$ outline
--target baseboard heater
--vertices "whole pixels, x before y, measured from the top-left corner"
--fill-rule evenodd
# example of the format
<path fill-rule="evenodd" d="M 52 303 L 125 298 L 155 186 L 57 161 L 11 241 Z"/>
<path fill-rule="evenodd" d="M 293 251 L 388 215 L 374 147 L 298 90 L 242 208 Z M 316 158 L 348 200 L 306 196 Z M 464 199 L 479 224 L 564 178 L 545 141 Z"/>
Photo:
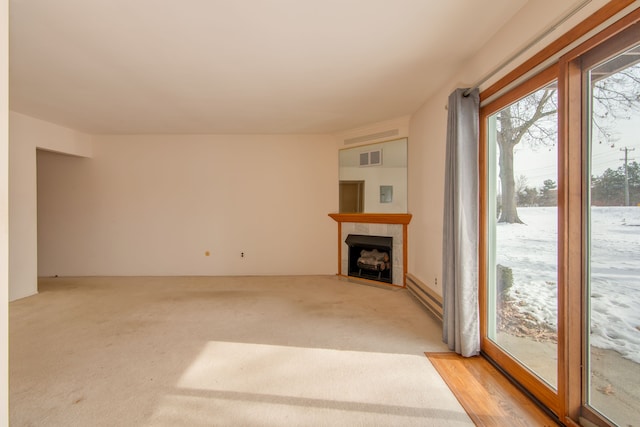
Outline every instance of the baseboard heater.
<path fill-rule="evenodd" d="M 411 294 L 430 312 L 438 319 L 442 322 L 443 316 L 443 298 L 414 276 L 410 274 L 406 274 L 406 287 Z"/>

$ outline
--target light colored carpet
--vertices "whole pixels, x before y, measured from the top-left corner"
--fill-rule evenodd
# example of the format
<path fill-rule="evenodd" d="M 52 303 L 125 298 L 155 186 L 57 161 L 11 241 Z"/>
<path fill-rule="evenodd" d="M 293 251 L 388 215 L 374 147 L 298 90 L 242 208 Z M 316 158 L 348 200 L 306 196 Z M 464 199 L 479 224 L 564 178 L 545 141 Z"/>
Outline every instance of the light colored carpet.
<path fill-rule="evenodd" d="M 403 290 L 384 289 L 351 283 L 335 277 L 300 276 L 296 277 L 53 278 L 40 280 L 40 294 L 10 303 L 10 420 L 12 426 L 425 426 L 469 426 L 474 425 L 423 353 L 447 350 L 441 342 L 440 325 Z"/>

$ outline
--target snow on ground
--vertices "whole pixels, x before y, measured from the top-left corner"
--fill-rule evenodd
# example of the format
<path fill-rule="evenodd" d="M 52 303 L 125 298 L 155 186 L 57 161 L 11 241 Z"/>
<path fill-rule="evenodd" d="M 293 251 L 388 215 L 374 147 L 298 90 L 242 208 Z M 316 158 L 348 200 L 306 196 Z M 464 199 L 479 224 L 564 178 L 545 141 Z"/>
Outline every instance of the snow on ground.
<path fill-rule="evenodd" d="M 615 350 L 628 359 L 640 364 L 640 207 L 593 207 L 591 225 L 591 345 L 599 348 Z M 519 216 L 525 224 L 498 224 L 496 263 L 512 268 L 513 280 L 510 296 L 520 303 L 524 309 L 541 322 L 555 327 L 557 316 L 557 211 L 555 207 L 518 208 Z"/>

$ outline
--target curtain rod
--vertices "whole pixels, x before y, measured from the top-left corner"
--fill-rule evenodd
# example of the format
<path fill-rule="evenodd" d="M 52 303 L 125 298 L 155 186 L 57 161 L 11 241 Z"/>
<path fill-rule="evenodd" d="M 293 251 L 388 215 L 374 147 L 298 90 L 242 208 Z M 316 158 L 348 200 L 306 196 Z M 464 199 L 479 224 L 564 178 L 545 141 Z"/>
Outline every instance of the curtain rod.
<path fill-rule="evenodd" d="M 551 33 L 586 6 L 592 0 L 584 0 L 563 16 L 550 27 L 506 60 L 475 84 L 463 92 L 463 96 L 468 96 L 473 90 L 478 88 L 525 52 Z"/>

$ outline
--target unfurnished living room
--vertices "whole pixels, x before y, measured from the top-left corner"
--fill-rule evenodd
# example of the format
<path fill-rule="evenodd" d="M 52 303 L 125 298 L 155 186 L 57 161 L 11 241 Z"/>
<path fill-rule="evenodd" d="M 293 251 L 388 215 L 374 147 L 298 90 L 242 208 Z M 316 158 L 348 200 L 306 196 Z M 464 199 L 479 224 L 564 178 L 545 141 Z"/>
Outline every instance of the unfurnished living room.
<path fill-rule="evenodd" d="M 630 426 L 640 418 L 640 317 L 640 266 L 634 256 L 640 236 L 640 184 L 631 136 L 640 125 L 640 2 L 629 0 L 328 0 L 138 0 L 8 0 L 1 16 L 7 27 L 2 46 L 7 73 L 2 86 L 8 104 L 3 118 L 2 267 L 2 376 L 0 426 L 509 426 L 513 425 Z M 614 178 L 627 184 L 617 190 L 599 188 Z"/>

